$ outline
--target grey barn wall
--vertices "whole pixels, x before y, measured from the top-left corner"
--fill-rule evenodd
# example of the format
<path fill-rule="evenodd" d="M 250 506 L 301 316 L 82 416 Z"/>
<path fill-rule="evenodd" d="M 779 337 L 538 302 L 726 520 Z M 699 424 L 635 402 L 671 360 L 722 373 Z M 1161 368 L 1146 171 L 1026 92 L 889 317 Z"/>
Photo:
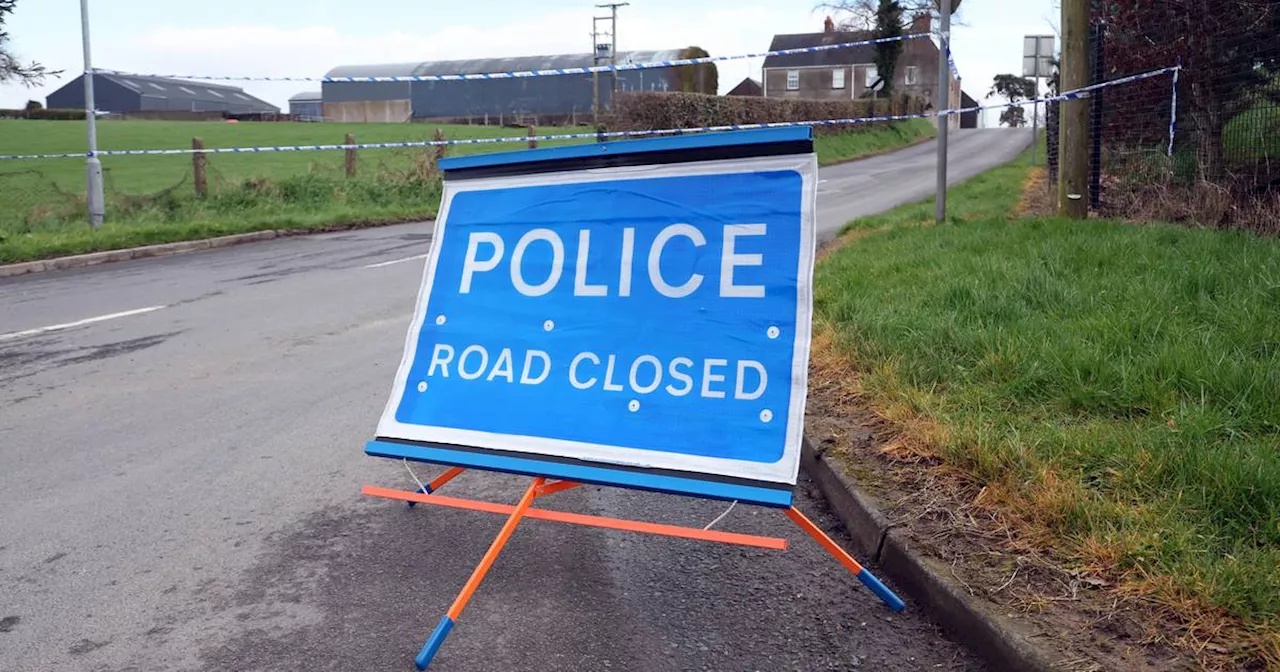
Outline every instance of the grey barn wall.
<path fill-rule="evenodd" d="M 589 120 L 594 102 L 593 76 L 580 74 L 484 80 L 395 82 L 325 82 L 322 86 L 325 119 L 367 119 L 397 117 L 401 102 L 410 108 L 405 119 L 488 119 L 490 123 L 516 118 L 526 122 L 546 123 L 529 117 L 555 118 L 554 124 L 568 119 Z M 559 55 L 392 64 L 339 66 L 327 73 L 331 77 L 406 77 L 430 75 L 472 74 L 584 67 L 593 63 L 592 54 Z M 677 70 L 663 69 L 624 71 L 616 74 L 618 91 L 668 91 L 679 89 Z M 652 62 L 679 59 L 681 50 L 619 53 L 619 62 Z M 611 107 L 614 73 L 599 73 L 599 104 L 604 111 Z M 383 108 L 396 110 L 397 114 L 385 114 Z"/>
<path fill-rule="evenodd" d="M 413 117 L 423 119 L 435 118 L 528 115 L 578 115 L 581 120 L 589 119 L 593 105 L 593 77 L 589 75 L 561 75 L 548 77 L 467 81 L 423 82 L 414 83 L 411 96 Z M 673 88 L 667 76 L 658 71 L 631 71 L 619 73 L 619 91 L 666 90 Z M 601 73 L 599 81 L 601 109 L 609 109 L 612 98 L 612 75 Z"/>
<path fill-rule="evenodd" d="M 304 119 L 320 119 L 323 115 L 323 107 L 322 102 L 318 99 L 313 100 L 293 100 L 289 101 L 289 113 Z"/>

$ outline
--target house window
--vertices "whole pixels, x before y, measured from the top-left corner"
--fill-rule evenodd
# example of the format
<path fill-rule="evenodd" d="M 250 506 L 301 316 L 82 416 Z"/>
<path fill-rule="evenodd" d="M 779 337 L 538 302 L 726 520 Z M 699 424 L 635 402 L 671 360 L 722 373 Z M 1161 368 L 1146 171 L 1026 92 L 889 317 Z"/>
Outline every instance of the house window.
<path fill-rule="evenodd" d="M 846 85 L 846 72 L 843 68 L 839 68 L 832 71 L 832 89 L 844 89 Z"/>
<path fill-rule="evenodd" d="M 908 86 L 913 86 L 918 84 L 918 66 L 908 66 L 906 70 L 905 84 Z"/>
<path fill-rule="evenodd" d="M 877 82 L 879 78 L 877 67 L 873 65 L 866 66 L 865 75 L 865 81 L 864 85 L 866 89 L 871 89 Z"/>
<path fill-rule="evenodd" d="M 800 79 L 798 70 L 787 70 L 787 90 L 798 90 L 800 87 Z"/>

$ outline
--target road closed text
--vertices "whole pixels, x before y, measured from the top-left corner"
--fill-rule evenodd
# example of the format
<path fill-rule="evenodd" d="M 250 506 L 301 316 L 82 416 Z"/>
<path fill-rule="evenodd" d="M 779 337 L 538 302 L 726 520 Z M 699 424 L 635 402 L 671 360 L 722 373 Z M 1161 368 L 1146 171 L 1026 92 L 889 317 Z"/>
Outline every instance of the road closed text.
<path fill-rule="evenodd" d="M 764 395 L 769 381 L 765 366 L 756 360 L 696 359 L 677 357 L 666 360 L 647 354 L 631 358 L 621 358 L 614 354 L 581 352 L 557 367 L 549 353 L 539 350 L 516 352 L 509 348 L 491 349 L 476 344 L 460 348 L 438 342 L 433 349 L 426 377 L 430 379 L 455 377 L 461 380 L 516 385 L 541 385 L 554 374 L 565 376 L 572 388 L 585 391 L 628 392 L 641 395 L 658 393 L 676 397 L 694 396 L 710 399 L 756 400 Z"/>

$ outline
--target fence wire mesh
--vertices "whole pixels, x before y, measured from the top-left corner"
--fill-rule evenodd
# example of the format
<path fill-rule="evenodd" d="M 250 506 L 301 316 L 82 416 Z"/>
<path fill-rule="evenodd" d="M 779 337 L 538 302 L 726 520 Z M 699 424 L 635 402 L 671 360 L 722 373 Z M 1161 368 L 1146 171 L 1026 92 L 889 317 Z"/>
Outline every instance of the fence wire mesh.
<path fill-rule="evenodd" d="M 1272 233 L 1280 232 L 1280 82 L 1280 3 L 1257 0 L 1185 0 L 1155 3 L 1144 0 L 1095 0 L 1092 13 L 1094 36 L 1094 81 L 1179 62 L 1176 104 L 1170 79 L 1159 78 L 1101 92 L 1092 98 L 1094 207 L 1102 214 L 1147 219 L 1187 221 L 1214 227 L 1237 227 Z M 1169 141 L 1170 123 L 1177 125 L 1172 146 Z"/>

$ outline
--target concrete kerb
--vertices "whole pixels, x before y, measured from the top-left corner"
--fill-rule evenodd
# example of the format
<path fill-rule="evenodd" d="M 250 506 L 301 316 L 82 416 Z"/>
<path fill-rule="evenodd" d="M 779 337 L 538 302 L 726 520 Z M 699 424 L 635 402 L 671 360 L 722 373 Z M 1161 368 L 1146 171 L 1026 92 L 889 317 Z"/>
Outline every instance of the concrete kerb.
<path fill-rule="evenodd" d="M 5 265 L 0 265 L 0 278 L 48 271 L 80 268 L 114 262 L 195 252 L 241 244 L 272 239 L 289 234 L 285 231 L 269 230 L 265 231 L 189 241 L 162 244 L 92 253 Z"/>
<path fill-rule="evenodd" d="M 803 444 L 801 465 L 814 481 L 850 534 L 861 556 L 878 565 L 878 573 L 890 580 L 917 603 L 928 608 L 936 622 L 997 669 L 1042 672 L 1051 672 L 1060 668 L 1052 662 L 1060 657 L 1037 646 L 1020 626 L 999 615 L 992 606 L 971 595 L 956 581 L 946 577 L 947 568 L 940 563 L 913 551 L 902 532 L 893 529 L 893 525 L 868 496 L 861 492 L 824 456 L 818 453 L 806 439 Z"/>
<path fill-rule="evenodd" d="M 423 221 L 432 221 L 428 220 L 355 222 L 309 229 L 289 229 L 269 230 L 211 238 L 113 250 L 4 265 L 0 265 L 0 278 L 50 271 L 75 269 L 107 263 L 196 252 L 285 237 L 313 235 Z"/>

